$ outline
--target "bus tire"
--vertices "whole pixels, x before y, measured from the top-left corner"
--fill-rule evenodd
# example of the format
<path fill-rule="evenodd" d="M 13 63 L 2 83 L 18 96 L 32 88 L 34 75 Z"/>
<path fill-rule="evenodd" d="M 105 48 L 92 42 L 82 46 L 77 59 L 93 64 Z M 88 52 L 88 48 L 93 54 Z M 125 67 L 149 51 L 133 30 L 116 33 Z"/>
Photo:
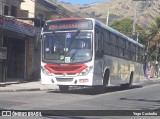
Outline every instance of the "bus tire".
<path fill-rule="evenodd" d="M 69 86 L 63 85 L 59 85 L 59 90 L 62 92 L 67 92 L 69 90 Z"/>
<path fill-rule="evenodd" d="M 132 87 L 133 81 L 133 74 L 134 76 L 133 70 L 130 75 L 129 83 L 125 84 L 121 84 L 121 88 L 125 89 L 130 88 Z"/>

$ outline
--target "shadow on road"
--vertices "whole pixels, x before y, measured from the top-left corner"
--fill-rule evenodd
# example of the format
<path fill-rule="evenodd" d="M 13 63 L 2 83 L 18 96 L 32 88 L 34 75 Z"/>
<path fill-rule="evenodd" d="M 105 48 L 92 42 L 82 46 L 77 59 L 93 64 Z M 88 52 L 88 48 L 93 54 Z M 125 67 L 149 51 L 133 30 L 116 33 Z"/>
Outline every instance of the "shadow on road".
<path fill-rule="evenodd" d="M 77 89 L 73 88 L 75 89 L 71 88 L 69 91 L 65 92 L 62 92 L 58 90 L 57 91 L 53 90 L 55 91 L 51 90 L 47 92 L 50 93 L 66 93 L 67 95 L 67 93 L 71 94 L 75 94 L 90 95 L 95 95 L 108 93 L 113 92 L 121 91 L 126 90 L 130 90 L 138 88 L 142 88 L 144 86 L 138 85 L 133 85 L 132 87 L 127 89 L 123 88 L 122 88 L 119 86 L 111 86 L 104 88 L 106 89 L 99 88 L 101 87 L 91 88 L 92 87 L 86 88 L 79 88 Z"/>
<path fill-rule="evenodd" d="M 149 110 L 160 111 L 160 107 L 159 109 L 160 105 L 160 100 L 151 100 L 150 98 L 150 100 L 143 98 L 120 98 L 120 100 L 128 101 L 132 101 L 136 102 L 134 101 L 141 102 L 149 102 L 157 104 L 152 106 L 154 107 L 152 108 L 159 107 L 155 109 L 142 108 L 142 110 Z M 150 106 L 150 108 L 151 108 L 151 107 Z"/>

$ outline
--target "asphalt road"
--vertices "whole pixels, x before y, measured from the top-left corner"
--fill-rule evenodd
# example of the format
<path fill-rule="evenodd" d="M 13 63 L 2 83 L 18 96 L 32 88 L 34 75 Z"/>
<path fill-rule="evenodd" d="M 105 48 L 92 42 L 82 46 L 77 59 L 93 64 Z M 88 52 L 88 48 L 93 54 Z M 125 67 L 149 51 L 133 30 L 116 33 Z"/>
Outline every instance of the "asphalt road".
<path fill-rule="evenodd" d="M 128 113 L 134 113 L 134 111 L 139 110 L 143 110 L 137 113 L 141 113 L 145 110 L 153 112 L 158 110 L 160 113 L 160 82 L 153 82 L 151 83 L 146 83 L 139 85 L 134 85 L 133 88 L 129 89 L 122 89 L 119 87 L 108 87 L 105 92 L 98 91 L 91 89 L 85 88 L 87 89 L 82 89 L 70 90 L 70 91 L 66 93 L 62 93 L 58 91 L 42 91 L 16 92 L 6 92 L 0 93 L 0 109 L 3 110 L 57 110 L 130 110 L 125 112 Z M 130 117 L 125 116 L 125 117 L 118 116 L 110 117 L 107 114 L 107 117 L 100 116 L 96 116 L 99 112 L 94 111 L 92 112 L 88 112 L 93 114 L 93 118 L 92 116 L 84 117 L 80 116 L 75 118 L 81 119 L 97 119 L 102 118 L 107 119 L 105 118 L 114 119 L 121 119 L 119 118 L 126 119 L 139 119 L 139 117 L 134 116 Z M 73 113 L 75 112 L 73 111 L 69 112 L 69 116 L 65 117 L 51 117 L 48 115 L 54 112 L 47 112 L 48 116 L 45 118 L 67 119 L 73 119 L 76 117 L 71 115 L 73 115 L 78 112 Z M 159 117 L 155 116 L 151 118 L 151 116 L 144 117 L 144 116 L 140 118 L 146 119 L 152 119 L 152 118 L 156 119 L 160 118 L 160 115 Z M 116 111 L 112 111 L 111 114 L 115 113 L 115 115 L 121 114 L 119 115 L 126 115 L 122 112 Z M 88 111 L 85 112 L 81 111 L 82 115 Z M 62 111 L 61 112 L 57 112 L 60 113 L 64 111 Z M 110 112 L 105 112 L 108 113 Z"/>

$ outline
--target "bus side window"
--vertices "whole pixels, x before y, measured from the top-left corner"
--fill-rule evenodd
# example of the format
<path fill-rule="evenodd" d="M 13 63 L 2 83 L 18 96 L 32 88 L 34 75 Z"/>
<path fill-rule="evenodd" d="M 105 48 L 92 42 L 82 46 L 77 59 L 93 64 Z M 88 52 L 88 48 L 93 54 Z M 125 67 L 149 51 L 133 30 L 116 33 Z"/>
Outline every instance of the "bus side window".
<path fill-rule="evenodd" d="M 139 62 L 140 62 L 140 58 L 139 60 L 140 56 L 139 57 L 140 53 L 139 55 L 140 51 L 140 50 L 138 46 L 135 46 L 136 50 L 136 61 Z"/>
<path fill-rule="evenodd" d="M 102 53 L 103 49 L 103 33 L 97 30 L 96 29 L 95 36 L 95 51 L 98 52 Z"/>
<path fill-rule="evenodd" d="M 124 57 L 125 46 L 125 42 L 124 41 L 120 36 L 118 40 L 119 46 L 119 51 L 118 52 L 120 57 Z"/>
<path fill-rule="evenodd" d="M 95 52 L 99 51 L 98 50 L 98 44 L 99 46 L 98 42 L 99 36 L 99 31 L 97 30 L 95 30 Z"/>
<path fill-rule="evenodd" d="M 143 63 L 144 61 L 144 53 L 145 55 L 143 48 L 139 48 L 140 50 L 140 55 L 139 53 L 140 59 L 140 63 Z"/>
<path fill-rule="evenodd" d="M 136 55 L 135 46 L 132 42 L 130 45 L 131 49 L 130 47 L 131 51 L 130 49 L 131 59 L 131 60 L 135 61 L 136 59 Z"/>
<path fill-rule="evenodd" d="M 98 43 L 99 41 L 98 46 L 99 52 L 101 52 L 102 54 L 103 50 L 103 39 L 104 37 L 102 31 L 99 35 L 99 37 L 98 41 L 99 39 Z"/>
<path fill-rule="evenodd" d="M 117 56 L 118 56 L 118 50 L 117 43 L 118 45 L 117 40 L 117 36 L 115 34 L 111 34 L 110 37 L 111 43 L 111 47 L 112 55 Z"/>
<path fill-rule="evenodd" d="M 127 41 L 125 41 L 126 46 L 125 47 L 125 53 L 124 54 L 126 59 L 129 59 L 130 58 L 129 51 L 129 42 Z"/>
<path fill-rule="evenodd" d="M 105 33 L 104 37 L 104 41 L 103 45 L 105 46 L 103 46 L 104 50 L 105 55 L 106 54 L 110 54 L 111 53 L 110 42 L 110 35 L 109 31 L 104 31 L 104 35 Z"/>

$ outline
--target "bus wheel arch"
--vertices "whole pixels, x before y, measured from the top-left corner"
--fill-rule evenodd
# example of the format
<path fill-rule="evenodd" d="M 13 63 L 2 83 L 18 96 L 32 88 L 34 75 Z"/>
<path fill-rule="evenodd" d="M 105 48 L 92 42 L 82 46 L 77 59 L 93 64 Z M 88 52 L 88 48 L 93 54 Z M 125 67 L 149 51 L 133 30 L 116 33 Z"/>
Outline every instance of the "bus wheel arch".
<path fill-rule="evenodd" d="M 103 85 L 105 88 L 107 84 L 108 85 L 110 77 L 110 72 L 109 68 L 106 68 L 105 71 L 103 78 Z"/>
<path fill-rule="evenodd" d="M 131 88 L 133 83 L 133 79 L 134 73 L 132 70 L 130 74 L 129 82 L 125 84 L 121 84 L 121 88 L 124 89 Z"/>
<path fill-rule="evenodd" d="M 131 70 L 130 77 L 128 85 L 129 88 L 132 87 L 133 81 L 134 72 L 132 71 Z"/>

